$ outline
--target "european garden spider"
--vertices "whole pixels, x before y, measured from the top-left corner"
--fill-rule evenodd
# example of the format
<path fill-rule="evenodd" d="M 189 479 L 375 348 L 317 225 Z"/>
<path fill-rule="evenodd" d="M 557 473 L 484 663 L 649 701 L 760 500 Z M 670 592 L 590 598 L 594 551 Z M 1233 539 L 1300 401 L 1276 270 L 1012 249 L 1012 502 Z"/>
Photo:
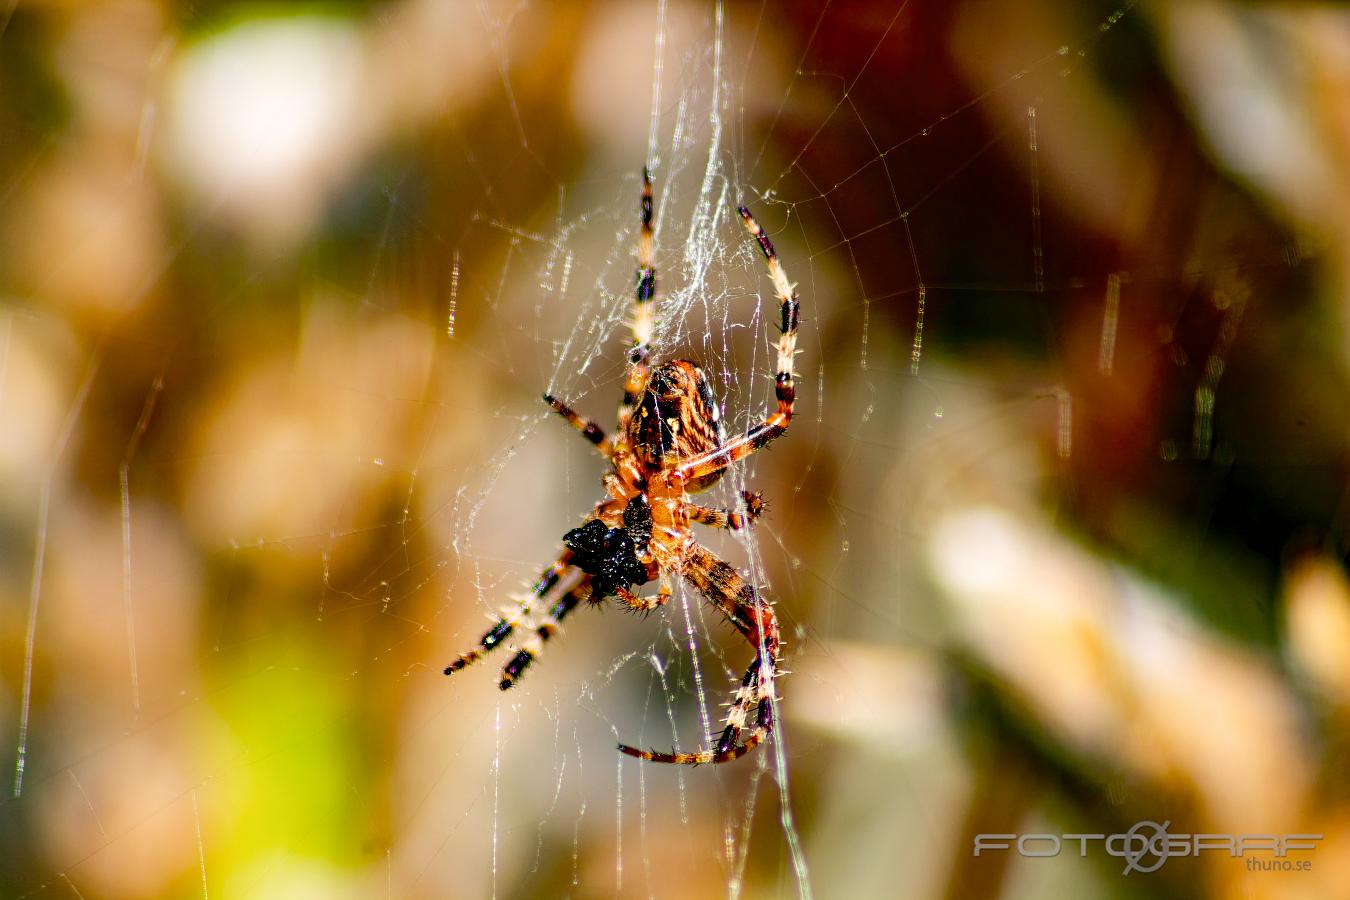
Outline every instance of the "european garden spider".
<path fill-rule="evenodd" d="M 776 410 L 741 436 L 727 440 L 707 377 L 695 363 L 681 359 L 653 367 L 648 361 L 657 278 L 653 262 L 653 200 L 651 174 L 644 169 L 632 351 L 616 436 L 612 441 L 601 428 L 549 394 L 543 400 L 593 444 L 611 465 L 603 480 L 608 497 L 597 504 L 583 524 L 563 536 L 564 551 L 536 582 L 513 618 L 502 618 L 475 646 L 444 669 L 447 676 L 474 663 L 519 631 L 526 636 L 504 667 L 500 687 L 510 689 L 560 627 L 562 621 L 582 600 L 597 604 L 614 595 L 631 610 L 648 612 L 671 598 L 671 573 L 681 575 L 732 623 L 756 651 L 732 700 L 726 726 L 715 747 L 694 753 L 648 751 L 620 744 L 621 752 L 648 761 L 684 764 L 722 763 L 741 757 L 763 741 L 773 729 L 773 685 L 780 653 L 779 625 L 772 609 L 739 572 L 695 541 L 690 523 L 739 530 L 762 514 L 764 504 L 757 493 L 743 492 L 744 512 L 696 505 L 687 495 L 710 487 L 724 475 L 728 466 L 770 443 L 788 429 L 794 406 L 793 362 L 800 304 L 769 239 L 744 205 L 737 211 L 762 251 L 782 310 L 775 380 Z M 557 587 L 562 592 L 540 621 L 530 624 L 532 611 Z M 633 589 L 658 579 L 657 596 L 640 598 Z"/>

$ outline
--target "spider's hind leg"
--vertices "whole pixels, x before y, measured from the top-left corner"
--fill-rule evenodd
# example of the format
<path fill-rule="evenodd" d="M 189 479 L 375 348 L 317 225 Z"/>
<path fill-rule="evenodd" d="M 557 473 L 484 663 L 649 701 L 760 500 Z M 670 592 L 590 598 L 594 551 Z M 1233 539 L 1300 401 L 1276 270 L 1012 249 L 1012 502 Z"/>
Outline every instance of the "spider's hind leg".
<path fill-rule="evenodd" d="M 780 647 L 779 626 L 773 610 L 735 569 L 698 544 L 693 544 L 687 554 L 683 570 L 684 577 L 730 620 L 756 651 L 733 698 L 724 729 L 715 748 L 696 752 L 641 750 L 621 743 L 618 749 L 625 754 L 648 761 L 692 765 L 728 762 L 746 754 L 763 741 L 773 730 L 773 682 L 777 671 Z"/>

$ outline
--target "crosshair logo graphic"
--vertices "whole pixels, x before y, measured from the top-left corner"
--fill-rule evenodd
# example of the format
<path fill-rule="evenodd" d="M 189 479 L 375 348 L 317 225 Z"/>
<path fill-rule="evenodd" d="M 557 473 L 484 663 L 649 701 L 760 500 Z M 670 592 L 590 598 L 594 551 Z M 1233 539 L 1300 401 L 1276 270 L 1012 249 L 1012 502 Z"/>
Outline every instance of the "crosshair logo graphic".
<path fill-rule="evenodd" d="M 1135 823 L 1123 836 L 1125 847 L 1122 854 L 1127 862 L 1122 873 L 1127 875 L 1133 871 L 1148 873 L 1156 871 L 1167 861 L 1169 855 L 1168 836 L 1167 828 L 1170 824 L 1170 819 L 1161 824 L 1146 820 Z M 1144 838 L 1140 831 L 1146 828 L 1152 828 L 1152 837 Z M 1139 863 L 1145 856 L 1153 856 L 1153 861 L 1146 864 Z"/>

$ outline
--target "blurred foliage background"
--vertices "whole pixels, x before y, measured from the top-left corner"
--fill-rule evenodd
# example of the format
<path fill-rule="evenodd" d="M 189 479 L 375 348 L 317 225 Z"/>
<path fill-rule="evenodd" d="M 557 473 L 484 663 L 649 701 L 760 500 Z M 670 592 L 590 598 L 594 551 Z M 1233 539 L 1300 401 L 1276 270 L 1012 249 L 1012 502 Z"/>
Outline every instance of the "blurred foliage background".
<path fill-rule="evenodd" d="M 1350 592 L 1346 580 L 1346 291 L 1350 273 L 1350 17 L 1338 4 L 958 2 L 811 4 L 376 2 L 234 4 L 113 1 L 9 3 L 0 13 L 0 726 L 14 780 L 0 804 L 0 894 L 17 897 L 660 896 L 1350 896 Z M 599 495 L 596 464 L 537 401 L 548 387 L 607 424 L 620 390 L 639 167 L 653 153 L 661 202 L 662 352 L 706 359 L 742 427 L 770 398 L 764 280 L 728 212 L 743 197 L 760 212 L 804 298 L 799 416 L 790 435 L 745 468 L 773 505 L 756 538 L 713 545 L 766 580 L 789 637 L 777 746 L 731 766 L 675 772 L 616 759 L 614 738 L 697 743 L 696 707 L 715 706 L 744 660 L 728 629 L 673 607 L 647 621 L 581 611 L 518 690 L 501 695 L 490 671 L 439 675 Z M 970 854 L 975 833 L 1117 833 L 1143 819 L 1183 832 L 1323 834 L 1308 872 L 1264 872 L 1217 852 L 1129 875 L 1105 852 L 1040 859 Z M 705 694 L 693 684 L 687 625 L 704 660 Z"/>

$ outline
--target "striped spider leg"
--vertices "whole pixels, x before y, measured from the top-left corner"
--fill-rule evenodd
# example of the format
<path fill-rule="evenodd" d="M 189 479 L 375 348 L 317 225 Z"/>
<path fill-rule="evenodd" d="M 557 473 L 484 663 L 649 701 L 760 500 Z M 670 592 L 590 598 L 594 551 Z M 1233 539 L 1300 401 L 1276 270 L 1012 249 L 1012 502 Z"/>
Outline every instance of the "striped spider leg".
<path fill-rule="evenodd" d="M 789 281 L 770 239 L 745 206 L 739 206 L 738 210 L 748 230 L 758 243 L 765 259 L 771 280 L 780 303 L 780 330 L 775 377 L 776 410 L 744 434 L 709 451 L 681 463 L 679 470 L 687 479 L 705 478 L 720 472 L 727 466 L 748 456 L 784 434 L 788 429 L 794 412 L 795 392 L 793 363 L 800 315 L 800 304 L 795 285 Z"/>
<path fill-rule="evenodd" d="M 630 323 L 633 341 L 628 360 L 630 366 L 618 417 L 619 431 L 626 431 L 629 420 L 650 375 L 649 350 L 654 324 L 653 303 L 656 293 L 657 275 L 654 263 L 655 238 L 653 224 L 654 213 L 652 180 L 649 168 L 643 167 L 643 188 L 640 207 L 640 228 L 636 254 L 637 267 L 633 317 Z"/>
<path fill-rule="evenodd" d="M 777 619 L 771 607 L 736 570 L 690 538 L 681 557 L 681 575 L 734 625 L 756 651 L 731 704 L 726 726 L 714 749 L 694 752 L 642 750 L 620 743 L 620 752 L 649 761 L 680 764 L 722 763 L 740 757 L 762 742 L 773 729 L 773 679 L 777 673 L 781 644 Z M 793 361 L 801 307 L 794 285 L 789 281 L 770 240 L 745 206 L 737 208 L 749 233 L 757 240 L 780 303 L 781 330 L 775 375 L 776 410 L 741 436 L 726 442 L 719 426 L 717 443 L 697 454 L 681 455 L 672 477 L 677 482 L 689 481 L 692 490 L 710 485 L 722 476 L 729 465 L 752 454 L 786 432 L 793 416 L 795 397 Z M 744 492 L 745 514 L 705 508 L 680 498 L 687 519 L 714 527 L 741 528 L 761 514 L 765 506 L 759 493 Z"/>
<path fill-rule="evenodd" d="M 525 627 L 540 600 L 545 597 L 571 573 L 575 572 L 570 551 L 565 551 L 538 579 L 514 616 L 504 616 L 481 637 L 477 645 L 461 655 L 443 670 L 445 675 L 451 675 L 479 661 Z M 544 620 L 526 631 L 530 636 L 503 668 L 500 686 L 502 690 L 509 689 L 528 666 L 541 653 L 543 643 L 557 633 L 563 620 L 589 592 L 588 578 L 583 577 L 570 586 L 549 610 Z"/>

